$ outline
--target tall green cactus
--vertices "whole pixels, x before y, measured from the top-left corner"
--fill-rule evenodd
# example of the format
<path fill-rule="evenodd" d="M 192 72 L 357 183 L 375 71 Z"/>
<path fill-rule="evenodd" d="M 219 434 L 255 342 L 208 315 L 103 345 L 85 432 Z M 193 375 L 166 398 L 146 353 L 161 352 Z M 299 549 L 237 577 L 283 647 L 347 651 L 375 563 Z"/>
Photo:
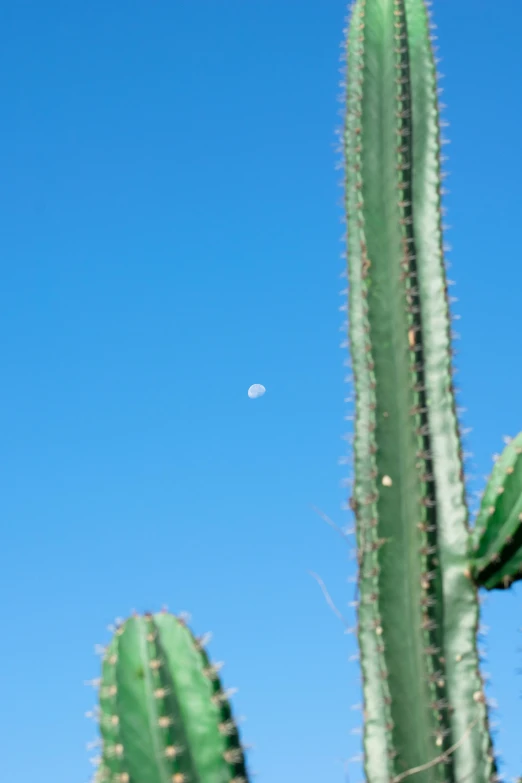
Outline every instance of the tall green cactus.
<path fill-rule="evenodd" d="M 477 587 L 503 586 L 520 575 L 522 462 L 513 448 L 502 460 L 485 495 L 486 504 L 471 542 L 464 485 L 462 453 L 453 387 L 450 318 L 444 261 L 441 210 L 441 139 L 435 62 L 430 40 L 430 23 L 424 0 L 355 0 L 348 34 L 346 120 L 344 133 L 350 325 L 349 329 L 355 392 L 355 482 L 351 504 L 356 516 L 359 559 L 359 607 L 358 630 L 363 680 L 365 770 L 369 783 L 388 783 L 413 775 L 417 783 L 485 783 L 496 776 L 476 642 L 478 619 Z M 507 487 L 502 466 L 512 468 Z M 497 502 L 499 487 L 505 487 L 504 502 Z"/>
<path fill-rule="evenodd" d="M 351 504 L 356 516 L 359 563 L 358 633 L 363 680 L 365 772 L 369 783 L 398 783 L 413 776 L 416 783 L 489 783 L 497 777 L 477 648 L 478 588 L 503 589 L 522 577 L 522 434 L 509 444 L 493 469 L 473 531 L 465 498 L 463 463 L 453 384 L 450 316 L 443 253 L 440 119 L 435 67 L 425 0 L 355 0 L 348 36 L 345 159 L 350 328 L 356 407 L 354 447 L 355 481 Z M 202 646 L 180 619 L 166 613 L 132 617 L 118 628 L 104 656 L 100 695 L 100 717 L 103 751 L 95 783 L 248 783 L 245 761 L 228 700 Z"/>
<path fill-rule="evenodd" d="M 227 695 L 223 690 L 217 673 L 219 668 L 210 663 L 201 641 L 195 638 L 182 620 L 164 612 L 156 615 L 134 616 L 118 627 L 104 655 L 100 693 L 100 726 L 103 744 L 101 763 L 96 779 L 97 783 L 247 783 L 246 765 Z"/>

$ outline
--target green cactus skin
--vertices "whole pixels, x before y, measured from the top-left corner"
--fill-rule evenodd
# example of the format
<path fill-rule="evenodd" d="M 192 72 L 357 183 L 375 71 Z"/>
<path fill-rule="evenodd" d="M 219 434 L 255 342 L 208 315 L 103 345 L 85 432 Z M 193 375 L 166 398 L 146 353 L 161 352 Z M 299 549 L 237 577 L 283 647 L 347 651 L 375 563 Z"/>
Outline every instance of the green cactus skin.
<path fill-rule="evenodd" d="M 216 667 L 211 665 L 202 645 L 179 618 L 165 612 L 155 615 L 133 616 L 118 628 L 104 655 L 100 693 L 100 727 L 104 749 L 96 783 L 247 783 L 246 767 L 237 729 L 226 694 L 222 690 Z"/>
<path fill-rule="evenodd" d="M 515 581 L 522 579 L 522 432 L 509 443 L 496 463 L 484 493 L 471 540 L 471 573 L 476 583 L 490 590 L 507 588 Z"/>
<path fill-rule="evenodd" d="M 496 776 L 476 642 L 478 619 L 477 587 L 471 579 L 468 564 L 469 532 L 460 438 L 453 388 L 449 306 L 443 256 L 441 209 L 441 141 L 435 64 L 430 39 L 428 13 L 422 0 L 355 0 L 348 36 L 346 125 L 344 135 L 347 221 L 348 225 L 350 340 L 355 392 L 355 484 L 351 503 L 356 515 L 359 559 L 359 636 L 365 711 L 365 770 L 369 783 L 388 783 L 414 773 L 416 783 L 485 783 Z"/>

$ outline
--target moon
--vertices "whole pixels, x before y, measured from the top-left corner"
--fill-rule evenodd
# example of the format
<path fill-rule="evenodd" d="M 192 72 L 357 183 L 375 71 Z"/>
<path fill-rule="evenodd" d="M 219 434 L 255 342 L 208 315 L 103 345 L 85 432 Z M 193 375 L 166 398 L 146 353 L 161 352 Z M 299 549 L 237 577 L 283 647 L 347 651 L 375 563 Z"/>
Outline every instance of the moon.
<path fill-rule="evenodd" d="M 249 398 L 254 399 L 260 397 L 264 395 L 266 391 L 265 387 L 261 384 L 252 384 L 248 390 L 248 394 Z"/>

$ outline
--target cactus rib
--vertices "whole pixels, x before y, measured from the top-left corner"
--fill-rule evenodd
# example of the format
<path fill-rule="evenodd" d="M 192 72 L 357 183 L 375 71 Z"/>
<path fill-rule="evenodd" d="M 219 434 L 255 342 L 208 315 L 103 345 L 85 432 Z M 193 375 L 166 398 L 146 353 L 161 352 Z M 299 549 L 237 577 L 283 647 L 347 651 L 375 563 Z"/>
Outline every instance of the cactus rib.
<path fill-rule="evenodd" d="M 379 631 L 382 627 L 378 602 L 367 598 L 376 592 L 378 585 L 378 547 L 377 532 L 373 521 L 376 515 L 375 503 L 373 499 L 377 497 L 376 472 L 372 433 L 375 428 L 375 399 L 374 380 L 370 354 L 368 312 L 366 301 L 368 265 L 364 228 L 361 173 L 362 143 L 359 125 L 362 114 L 362 73 L 364 65 L 364 5 L 358 5 L 354 9 L 348 47 L 348 67 L 355 75 L 347 100 L 346 129 L 346 179 L 354 182 L 352 187 L 346 189 L 346 206 L 351 229 L 348 237 L 350 258 L 357 259 L 351 266 L 350 277 L 351 341 L 360 349 L 353 352 L 353 365 L 358 412 L 360 424 L 356 429 L 355 455 L 356 471 L 359 480 L 355 487 L 354 500 L 359 510 L 357 536 L 360 555 L 359 586 L 360 599 L 358 612 L 359 638 L 365 697 L 365 749 L 372 778 L 389 778 L 392 774 L 392 747 L 389 735 L 391 721 L 390 698 L 385 657 Z"/>

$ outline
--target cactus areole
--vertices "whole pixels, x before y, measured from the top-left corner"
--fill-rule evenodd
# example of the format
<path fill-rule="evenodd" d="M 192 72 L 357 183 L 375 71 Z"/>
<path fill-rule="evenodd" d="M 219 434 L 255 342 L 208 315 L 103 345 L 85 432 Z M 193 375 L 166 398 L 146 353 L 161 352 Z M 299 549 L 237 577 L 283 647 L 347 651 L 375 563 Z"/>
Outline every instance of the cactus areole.
<path fill-rule="evenodd" d="M 100 692 L 100 724 L 103 748 L 100 768 L 96 777 L 98 783 L 248 783 L 245 762 L 227 695 L 223 692 L 217 672 L 218 668 L 210 663 L 202 645 L 179 618 L 165 612 L 158 614 L 131 617 L 118 628 L 104 656 Z"/>
<path fill-rule="evenodd" d="M 430 37 L 430 20 L 423 0 L 355 0 L 348 32 L 346 114 L 344 133 L 345 196 L 348 230 L 349 331 L 355 390 L 354 489 L 351 504 L 356 516 L 359 569 L 358 633 L 363 681 L 365 772 L 369 783 L 388 783 L 410 778 L 417 783 L 486 783 L 497 777 L 476 643 L 478 621 L 477 587 L 504 587 L 520 575 L 520 550 L 522 465 L 517 447 L 502 457 L 485 495 L 485 503 L 472 539 L 470 534 L 464 484 L 462 453 L 453 387 L 449 305 L 443 255 L 441 144 L 436 68 Z M 498 501 L 499 489 L 506 488 L 506 501 Z"/>

